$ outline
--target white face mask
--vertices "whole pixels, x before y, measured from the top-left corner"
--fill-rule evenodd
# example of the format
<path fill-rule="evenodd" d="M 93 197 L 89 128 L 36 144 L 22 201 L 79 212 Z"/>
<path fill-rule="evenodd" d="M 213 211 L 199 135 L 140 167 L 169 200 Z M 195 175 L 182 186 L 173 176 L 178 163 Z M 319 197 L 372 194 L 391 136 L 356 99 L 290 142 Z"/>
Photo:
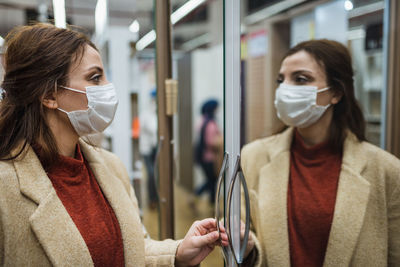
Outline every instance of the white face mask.
<path fill-rule="evenodd" d="M 330 89 L 329 87 L 318 90 L 317 86 L 301 86 L 285 84 L 281 84 L 276 91 L 274 104 L 277 110 L 278 117 L 287 125 L 302 128 L 308 127 L 317 121 L 324 113 L 330 105 L 322 106 L 316 104 L 317 94 Z"/>
<path fill-rule="evenodd" d="M 62 86 L 64 88 L 76 92 L 86 94 L 88 101 L 88 108 L 85 110 L 77 110 L 68 112 L 60 108 L 57 109 L 67 114 L 72 125 L 79 136 L 86 136 L 90 134 L 103 132 L 111 123 L 114 117 L 118 105 L 118 101 L 114 85 L 110 83 L 102 86 L 91 86 L 85 87 L 87 92 Z"/>

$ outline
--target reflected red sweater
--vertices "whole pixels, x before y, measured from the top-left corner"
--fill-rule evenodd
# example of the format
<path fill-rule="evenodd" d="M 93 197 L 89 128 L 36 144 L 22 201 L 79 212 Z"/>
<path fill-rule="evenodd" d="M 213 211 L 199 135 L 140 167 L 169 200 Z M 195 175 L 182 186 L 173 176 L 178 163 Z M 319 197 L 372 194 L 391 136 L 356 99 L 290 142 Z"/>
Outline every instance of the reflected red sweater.
<path fill-rule="evenodd" d="M 305 145 L 300 135 L 296 131 L 291 148 L 290 169 L 290 176 L 287 199 L 288 201 L 288 224 L 291 267 L 305 267 L 322 266 L 323 264 L 333 217 L 338 183 L 341 166 L 342 154 L 331 150 L 327 142 L 308 148 Z"/>
<path fill-rule="evenodd" d="M 61 156 L 55 166 L 47 170 L 47 174 L 50 179 L 57 194 L 75 224 L 80 232 L 89 250 L 95 266 L 124 266 L 124 258 L 122 238 L 119 223 L 112 208 L 103 194 L 89 166 L 88 162 L 84 159 L 78 144 L 76 151 L 75 158 Z M 38 149 L 35 150 L 39 156 Z"/>

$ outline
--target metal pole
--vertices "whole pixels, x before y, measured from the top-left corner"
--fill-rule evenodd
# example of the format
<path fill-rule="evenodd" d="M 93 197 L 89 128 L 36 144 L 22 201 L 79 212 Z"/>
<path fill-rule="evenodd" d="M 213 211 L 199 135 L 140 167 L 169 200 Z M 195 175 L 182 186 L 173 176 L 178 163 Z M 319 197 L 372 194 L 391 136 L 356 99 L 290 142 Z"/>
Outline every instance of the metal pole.
<path fill-rule="evenodd" d="M 171 28 L 170 15 L 171 9 L 170 4 L 170 0 L 155 0 L 156 26 L 156 60 L 157 82 L 158 121 L 159 151 L 158 167 L 160 212 L 159 211 L 160 227 L 160 239 L 174 238 L 174 206 L 173 183 L 173 147 L 171 143 L 173 126 L 171 117 L 166 115 L 166 102 L 165 81 L 172 78 L 171 41 Z"/>
<path fill-rule="evenodd" d="M 226 150 L 229 154 L 229 168 L 226 177 L 231 177 L 233 172 L 237 157 L 240 153 L 240 103 L 241 99 L 240 90 L 240 0 L 224 0 L 224 81 L 225 103 L 225 140 Z M 240 250 L 240 183 L 236 183 L 233 192 L 232 207 L 230 217 L 231 222 L 232 244 L 237 254 Z M 235 266 L 236 264 L 232 254 L 230 256 L 227 263 L 228 266 Z M 230 180 L 226 179 L 225 189 L 229 187 Z"/>

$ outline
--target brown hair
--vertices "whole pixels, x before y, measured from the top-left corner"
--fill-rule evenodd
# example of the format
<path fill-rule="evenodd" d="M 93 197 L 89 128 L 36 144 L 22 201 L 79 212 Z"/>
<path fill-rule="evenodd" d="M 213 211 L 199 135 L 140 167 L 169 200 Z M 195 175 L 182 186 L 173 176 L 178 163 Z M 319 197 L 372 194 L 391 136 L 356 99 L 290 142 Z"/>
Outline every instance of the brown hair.
<path fill-rule="evenodd" d="M 357 137 L 359 141 L 365 141 L 365 120 L 359 104 L 355 98 L 354 87 L 352 63 L 351 57 L 347 48 L 340 43 L 332 40 L 323 39 L 319 40 L 312 40 L 299 43 L 288 51 L 284 58 L 294 54 L 300 51 L 304 51 L 311 55 L 325 71 L 328 86 L 335 92 L 342 92 L 342 99 L 333 107 L 333 119 L 330 128 L 330 141 L 333 148 L 341 149 L 346 135 L 346 130 L 350 130 Z"/>
<path fill-rule="evenodd" d="M 5 68 L 5 76 L 1 86 L 5 92 L 3 99 L 0 103 L 0 160 L 12 160 L 17 158 L 24 150 L 27 145 L 36 145 L 40 142 L 41 159 L 44 165 L 51 165 L 57 157 L 58 153 L 57 144 L 45 118 L 45 110 L 41 101 L 46 97 L 57 91 L 57 85 L 68 85 L 68 72 L 71 64 L 82 59 L 85 45 L 89 45 L 97 50 L 95 46 L 84 34 L 74 30 L 58 28 L 49 24 L 37 24 L 28 26 L 21 26 L 13 29 L 5 39 L 6 52 L 4 56 Z M 21 149 L 14 155 L 10 155 L 11 151 L 19 147 Z"/>

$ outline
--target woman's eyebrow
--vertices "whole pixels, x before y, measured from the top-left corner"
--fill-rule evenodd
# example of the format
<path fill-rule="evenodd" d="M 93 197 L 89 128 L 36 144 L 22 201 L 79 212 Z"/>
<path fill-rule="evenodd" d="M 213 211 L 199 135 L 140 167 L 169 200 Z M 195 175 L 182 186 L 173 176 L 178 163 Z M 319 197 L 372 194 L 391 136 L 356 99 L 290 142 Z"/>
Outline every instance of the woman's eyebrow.
<path fill-rule="evenodd" d="M 303 73 L 311 73 L 309 74 L 314 73 L 310 70 L 305 69 L 301 69 L 296 71 L 295 71 L 291 74 L 293 75 L 297 75 Z"/>
<path fill-rule="evenodd" d="M 101 67 L 97 66 L 93 66 L 87 69 L 88 72 L 94 69 L 95 70 L 96 70 L 101 73 L 103 73 L 103 69 Z"/>

